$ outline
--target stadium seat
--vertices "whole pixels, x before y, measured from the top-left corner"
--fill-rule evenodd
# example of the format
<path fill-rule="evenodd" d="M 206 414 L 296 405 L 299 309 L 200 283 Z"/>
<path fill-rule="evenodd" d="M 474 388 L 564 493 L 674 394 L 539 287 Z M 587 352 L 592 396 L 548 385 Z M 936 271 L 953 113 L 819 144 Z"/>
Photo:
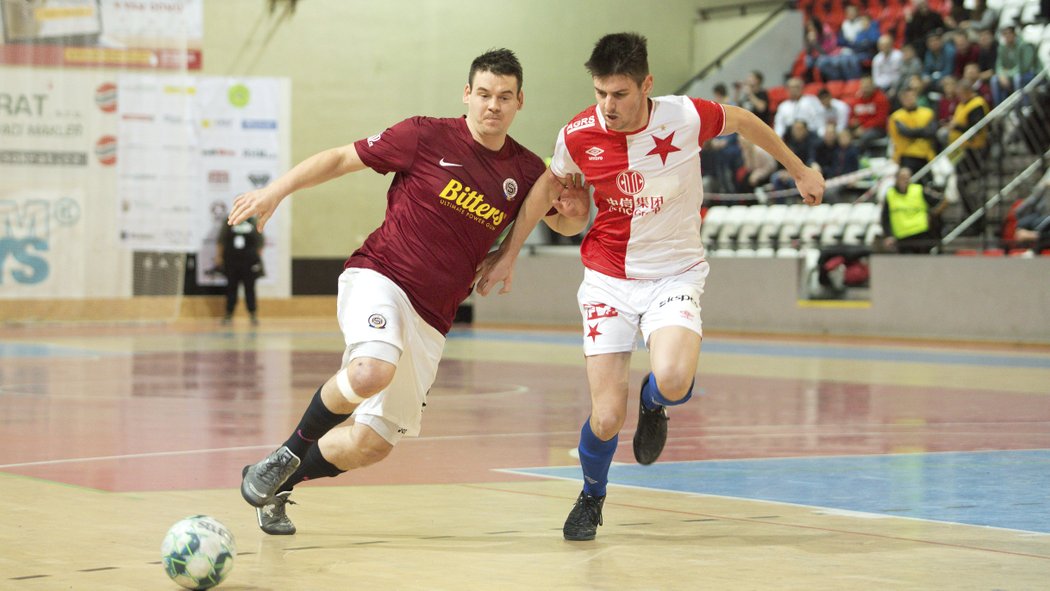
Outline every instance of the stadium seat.
<path fill-rule="evenodd" d="M 793 246 L 794 241 L 798 239 L 801 231 L 802 225 L 806 217 L 809 206 L 802 204 L 794 204 L 789 206 L 783 218 L 778 236 L 777 243 L 778 247 Z"/>
<path fill-rule="evenodd" d="M 880 215 L 879 207 L 876 203 L 870 202 L 861 202 L 853 204 L 846 222 L 842 237 L 842 243 L 849 245 L 857 245 L 861 244 L 865 241 L 868 229 L 871 224 L 876 224 L 880 223 L 879 217 Z"/>
<path fill-rule="evenodd" d="M 746 204 L 729 206 L 729 210 L 723 219 L 718 233 L 717 242 L 717 246 L 718 250 L 728 249 L 732 250 L 734 247 L 734 242 L 749 208 Z"/>
<path fill-rule="evenodd" d="M 788 98 L 788 93 L 785 86 L 775 86 L 767 89 L 769 100 L 769 109 L 771 113 L 776 111 L 777 106 L 782 102 Z"/>
<path fill-rule="evenodd" d="M 799 242 L 801 246 L 812 246 L 817 244 L 821 235 L 825 222 L 830 214 L 831 205 L 822 204 L 813 207 L 809 207 L 799 233 Z"/>
<path fill-rule="evenodd" d="M 776 254 L 776 250 L 772 247 L 760 247 L 755 250 L 755 256 L 758 258 L 773 258 Z"/>
<path fill-rule="evenodd" d="M 744 248 L 752 248 L 756 246 L 755 241 L 757 235 L 767 215 L 767 211 L 768 207 L 764 204 L 755 204 L 747 207 L 747 210 L 742 220 L 736 239 L 737 250 Z"/>
<path fill-rule="evenodd" d="M 837 244 L 841 241 L 846 226 L 848 222 L 853 204 L 849 203 L 837 203 L 831 205 L 829 213 L 824 222 L 823 228 L 821 232 L 819 242 L 821 246 L 832 246 Z"/>
<path fill-rule="evenodd" d="M 704 244 L 710 244 L 718 234 L 722 221 L 728 213 L 729 207 L 727 206 L 716 205 L 709 208 L 705 217 L 704 216 L 701 228 L 701 239 Z"/>
<path fill-rule="evenodd" d="M 756 245 L 759 249 L 773 246 L 788 211 L 789 206 L 782 204 L 775 204 L 767 207 L 765 217 L 759 230 L 756 239 Z"/>

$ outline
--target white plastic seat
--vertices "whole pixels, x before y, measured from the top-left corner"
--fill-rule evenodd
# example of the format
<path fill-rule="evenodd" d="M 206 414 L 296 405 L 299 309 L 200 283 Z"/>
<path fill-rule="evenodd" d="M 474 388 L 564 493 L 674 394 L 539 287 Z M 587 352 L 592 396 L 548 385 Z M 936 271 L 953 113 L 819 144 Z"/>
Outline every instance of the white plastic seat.
<path fill-rule="evenodd" d="M 769 246 L 763 246 L 755 249 L 755 258 L 772 258 L 776 256 L 776 251 L 773 247 Z"/>
<path fill-rule="evenodd" d="M 734 205 L 729 207 L 729 211 L 723 220 L 718 234 L 717 241 L 718 249 L 732 249 L 736 237 L 747 213 L 748 205 Z"/>
<path fill-rule="evenodd" d="M 822 204 L 816 206 L 810 207 L 802 224 L 799 234 L 799 243 L 803 246 L 811 246 L 816 244 L 819 239 L 825 223 L 830 214 L 831 209 L 830 205 Z"/>
<path fill-rule="evenodd" d="M 723 219 L 725 218 L 729 210 L 728 206 L 717 205 L 709 207 L 703 220 L 701 228 L 701 238 L 703 243 L 707 244 L 714 240 L 718 233 Z"/>
<path fill-rule="evenodd" d="M 839 243 L 842 237 L 853 207 L 852 203 L 838 203 L 830 205 L 830 211 L 824 222 L 819 241 L 822 246 L 831 246 Z"/>
<path fill-rule="evenodd" d="M 793 246 L 793 242 L 799 237 L 804 220 L 810 207 L 804 204 L 794 204 L 789 206 L 782 221 L 778 236 L 777 243 L 778 247 L 786 247 Z"/>
<path fill-rule="evenodd" d="M 737 250 L 754 247 L 756 236 L 766 216 L 768 207 L 764 204 L 755 204 L 747 207 L 747 210 L 743 217 L 736 239 Z"/>
<path fill-rule="evenodd" d="M 767 247 L 772 247 L 776 238 L 787 215 L 789 206 L 782 204 L 776 204 L 766 207 L 766 214 L 758 231 L 756 238 L 756 246 L 760 249 Z"/>

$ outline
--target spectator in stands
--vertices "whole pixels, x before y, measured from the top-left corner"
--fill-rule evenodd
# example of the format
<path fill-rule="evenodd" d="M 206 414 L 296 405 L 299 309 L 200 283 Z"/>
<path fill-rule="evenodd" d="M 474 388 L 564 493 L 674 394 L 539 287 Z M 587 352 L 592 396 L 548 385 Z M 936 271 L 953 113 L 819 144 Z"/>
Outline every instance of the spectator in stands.
<path fill-rule="evenodd" d="M 930 88 L 934 90 L 940 90 L 940 80 L 945 76 L 953 74 L 954 62 L 954 47 L 950 44 L 945 44 L 942 34 L 938 32 L 926 37 L 926 52 L 924 60 L 924 78 Z"/>
<path fill-rule="evenodd" d="M 926 0 L 915 0 L 912 11 L 906 15 L 905 42 L 913 46 L 921 59 L 925 57 L 928 37 L 933 33 L 943 31 L 946 26 L 943 18 L 937 13 L 929 9 Z"/>
<path fill-rule="evenodd" d="M 774 129 L 778 136 L 784 137 L 793 121 L 801 119 L 806 122 L 808 127 L 816 129 L 821 127 L 820 122 L 822 121 L 820 104 L 817 98 L 811 95 L 803 95 L 803 82 L 800 78 L 794 77 L 787 81 L 788 99 L 780 103 L 777 108 L 774 119 Z"/>
<path fill-rule="evenodd" d="M 994 32 L 998 24 L 999 14 L 994 8 L 989 7 L 986 0 L 976 0 L 975 7 L 970 11 L 967 19 L 959 22 L 959 28 L 965 30 L 981 32 L 984 31 Z"/>
<path fill-rule="evenodd" d="M 903 167 L 916 171 L 924 166 L 936 156 L 935 146 L 937 129 L 936 117 L 932 109 L 918 106 L 915 90 L 905 89 L 900 96 L 901 108 L 891 113 L 888 124 L 888 131 L 893 151 L 893 160 Z"/>
<path fill-rule="evenodd" d="M 872 21 L 868 14 L 861 14 L 852 20 L 848 19 L 843 22 L 838 38 L 839 52 L 823 56 L 817 63 L 821 73 L 825 80 L 849 80 L 858 79 L 862 74 L 863 67 L 870 62 L 875 52 L 880 33 L 878 24 Z M 851 12 L 856 13 L 856 7 L 850 4 L 847 8 L 847 15 Z"/>
<path fill-rule="evenodd" d="M 891 101 L 895 99 L 900 84 L 903 59 L 903 53 L 894 47 L 891 35 L 882 35 L 878 41 L 878 51 L 872 59 L 871 67 L 873 80 L 876 86 L 885 93 Z"/>
<path fill-rule="evenodd" d="M 918 77 L 919 81 L 922 86 L 919 90 L 921 92 L 924 100 L 926 95 L 925 89 L 927 84 L 922 81 L 922 61 L 916 53 L 916 47 L 906 42 L 901 49 L 901 74 L 892 90 L 896 96 L 903 89 L 912 86 L 912 80 Z"/>
<path fill-rule="evenodd" d="M 829 179 L 859 170 L 860 165 L 858 152 L 852 144 L 852 136 L 848 130 L 836 132 L 833 127 L 827 126 L 824 131 L 821 142 L 814 147 L 814 164 L 827 180 Z M 829 187 L 825 189 L 824 203 L 838 203 L 841 192 L 841 187 Z"/>
<path fill-rule="evenodd" d="M 980 47 L 976 44 L 972 43 L 967 33 L 963 31 L 955 31 L 953 35 L 954 56 L 952 74 L 957 77 L 962 76 L 964 67 L 968 64 L 977 64 L 979 57 Z"/>
<path fill-rule="evenodd" d="M 1031 247 L 1038 251 L 1042 251 L 1050 248 L 1050 178 L 1043 178 L 1031 196 L 1026 199 L 1015 211 L 1017 223 L 1014 235 L 1014 240 L 1017 245 Z"/>
<path fill-rule="evenodd" d="M 820 71 L 820 67 L 826 60 L 826 56 L 835 56 L 842 51 L 838 46 L 837 35 L 827 22 L 822 22 L 814 17 L 806 20 L 805 33 L 805 45 L 803 51 L 803 70 L 794 72 L 799 76 L 805 76 L 808 81 L 823 80 L 823 75 Z"/>
<path fill-rule="evenodd" d="M 823 135 L 825 129 L 830 127 L 837 132 L 848 128 L 850 109 L 849 105 L 843 101 L 833 97 L 830 91 L 826 88 L 821 88 L 818 92 L 817 96 L 821 109 L 821 118 L 822 124 L 820 128 L 813 130 L 819 135 Z"/>
<path fill-rule="evenodd" d="M 793 122 L 789 132 L 783 139 L 790 150 L 808 166 L 814 162 L 815 150 L 820 141 L 815 134 L 811 132 L 805 120 L 800 119 Z M 785 170 L 778 170 L 772 177 L 774 189 L 785 189 L 794 186 L 794 178 Z"/>
<path fill-rule="evenodd" d="M 705 190 L 714 193 L 729 193 L 734 191 L 735 187 L 733 176 L 733 171 L 739 166 L 740 152 L 736 134 L 719 136 L 705 142 L 700 153 L 701 161 L 701 168 Z M 712 101 L 723 104 L 730 104 L 726 85 L 719 83 L 712 88 Z"/>
<path fill-rule="evenodd" d="M 981 74 L 981 79 L 990 84 L 990 79 L 994 75 L 998 45 L 995 36 L 994 30 L 984 29 L 978 33 L 978 57 L 977 61 Z"/>
<path fill-rule="evenodd" d="M 945 137 L 941 139 L 946 141 L 947 133 L 947 129 L 958 105 L 958 96 L 957 89 L 958 83 L 956 78 L 952 76 L 947 76 L 942 81 L 942 87 L 935 105 L 935 111 L 937 115 L 939 127 L 945 129 Z"/>
<path fill-rule="evenodd" d="M 931 99 L 930 95 L 926 92 L 926 86 L 920 74 L 913 74 L 908 80 L 906 84 L 902 89 L 906 88 L 915 91 L 917 98 L 917 105 L 934 109 L 934 103 Z"/>
<path fill-rule="evenodd" d="M 1002 43 L 998 46 L 995 74 L 991 79 L 993 103 L 998 105 L 1007 95 L 1029 83 L 1039 71 L 1040 65 L 1036 49 L 1033 45 L 1017 38 L 1016 31 L 1013 26 L 1006 26 L 1001 29 Z"/>
<path fill-rule="evenodd" d="M 988 131 L 982 128 L 967 139 L 953 155 L 956 165 L 957 183 L 961 200 L 967 214 L 971 214 L 981 208 L 986 197 L 983 174 L 984 165 L 988 158 Z M 988 103 L 971 85 L 959 83 L 957 87 L 958 105 L 948 126 L 948 144 L 953 143 L 981 121 L 990 111 Z M 985 221 L 983 217 L 970 230 L 978 235 L 983 232 Z"/>
<path fill-rule="evenodd" d="M 857 147 L 863 156 L 867 152 L 872 143 L 886 136 L 886 127 L 890 108 L 888 99 L 883 92 L 876 88 L 871 76 L 863 76 L 860 81 L 860 88 L 857 95 L 853 100 L 849 125 L 857 142 Z"/>
<path fill-rule="evenodd" d="M 749 193 L 766 183 L 769 178 L 776 170 L 778 165 L 776 160 L 768 152 L 741 136 L 739 141 L 743 165 L 738 170 L 736 175 L 737 185 L 737 191 L 741 193 Z"/>
<path fill-rule="evenodd" d="M 768 124 L 772 124 L 768 91 L 763 88 L 764 78 L 761 72 L 754 70 L 744 80 L 733 83 L 734 91 L 733 99 L 737 106 L 750 111 Z"/>
<path fill-rule="evenodd" d="M 992 99 L 991 86 L 986 81 L 981 78 L 979 66 L 975 63 L 970 63 L 965 66 L 963 70 L 963 74 L 959 81 L 960 84 L 970 85 L 983 98 L 991 104 Z"/>
<path fill-rule="evenodd" d="M 912 170 L 902 166 L 897 172 L 895 182 L 886 192 L 881 218 L 884 238 L 883 243 L 887 249 L 894 249 L 901 254 L 927 254 L 940 242 L 939 217 L 947 206 L 947 201 L 940 194 L 925 188 L 920 184 L 911 182 Z"/>

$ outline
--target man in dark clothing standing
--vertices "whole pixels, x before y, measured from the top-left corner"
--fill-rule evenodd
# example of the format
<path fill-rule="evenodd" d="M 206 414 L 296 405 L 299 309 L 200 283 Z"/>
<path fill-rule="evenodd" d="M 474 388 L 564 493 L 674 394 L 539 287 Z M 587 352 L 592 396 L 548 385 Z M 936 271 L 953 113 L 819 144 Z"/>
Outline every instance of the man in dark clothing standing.
<path fill-rule="evenodd" d="M 232 315 L 237 303 L 239 286 L 244 285 L 246 305 L 253 325 L 258 325 L 255 289 L 255 282 L 263 273 L 261 254 L 264 243 L 263 236 L 256 228 L 256 222 L 253 218 L 233 226 L 223 225 L 220 233 L 216 257 L 216 263 L 223 271 L 227 279 L 226 306 L 222 324 L 232 323 Z"/>

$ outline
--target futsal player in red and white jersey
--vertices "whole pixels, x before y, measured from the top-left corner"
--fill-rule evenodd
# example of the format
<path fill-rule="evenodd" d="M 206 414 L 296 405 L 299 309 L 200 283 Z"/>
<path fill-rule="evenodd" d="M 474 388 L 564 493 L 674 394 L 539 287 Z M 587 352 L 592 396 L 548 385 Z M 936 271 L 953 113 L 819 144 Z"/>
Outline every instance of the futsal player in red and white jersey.
<path fill-rule="evenodd" d="M 346 344 L 342 368 L 317 390 L 297 427 L 283 445 L 256 464 L 243 468 L 241 494 L 256 509 L 260 527 L 269 534 L 290 534 L 296 531 L 285 510 L 292 487 L 306 479 L 333 476 L 383 460 L 403 436 L 417 436 L 429 389 L 434 381 L 446 336 L 459 304 L 469 295 L 478 268 L 499 235 L 513 221 L 535 181 L 547 173 L 541 159 L 508 136 L 508 130 L 523 102 L 521 65 L 511 50 L 491 50 L 473 60 L 462 99 L 468 110 L 464 118 L 412 117 L 368 138 L 312 156 L 264 188 L 237 197 L 228 221 L 232 225 L 257 215 L 260 231 L 283 199 L 294 192 L 368 167 L 382 174 L 395 173 L 387 195 L 387 213 L 382 224 L 347 261 L 339 280 L 337 316 Z M 571 218 L 586 219 L 589 196 L 580 188 L 573 188 L 574 178 L 554 179 L 555 186 L 570 185 L 554 204 L 557 211 L 544 219 L 553 229 L 580 224 Z M 352 425 L 335 428 L 352 414 L 356 418 Z"/>
<path fill-rule="evenodd" d="M 501 294 L 510 289 L 513 265 L 525 239 L 561 189 L 556 180 L 580 173 L 592 188 L 598 213 L 580 248 L 586 274 L 577 296 L 583 320 L 584 352 L 592 402 L 591 414 L 581 429 L 579 452 L 583 473 L 583 488 L 562 530 L 567 540 L 591 540 L 601 522 L 609 470 L 627 410 L 629 366 L 639 329 L 650 352 L 652 370 L 642 383 L 638 426 L 632 443 L 637 462 L 649 465 L 659 457 L 667 437 L 667 407 L 682 404 L 691 398 L 702 338 L 699 301 L 709 269 L 700 237 L 702 190 L 699 150 L 704 142 L 716 136 L 738 132 L 774 156 L 794 178 L 805 203 L 819 204 L 825 187 L 822 175 L 799 160 L 767 125 L 747 110 L 683 96 L 649 97 L 654 84 L 648 68 L 646 38 L 632 33 L 609 34 L 598 41 L 586 66 L 593 79 L 597 102 L 573 118 L 559 133 L 549 175 L 544 175 L 532 190 L 545 198 L 529 200 L 498 256 L 485 262 L 477 287 L 482 296 L 502 281 Z"/>

